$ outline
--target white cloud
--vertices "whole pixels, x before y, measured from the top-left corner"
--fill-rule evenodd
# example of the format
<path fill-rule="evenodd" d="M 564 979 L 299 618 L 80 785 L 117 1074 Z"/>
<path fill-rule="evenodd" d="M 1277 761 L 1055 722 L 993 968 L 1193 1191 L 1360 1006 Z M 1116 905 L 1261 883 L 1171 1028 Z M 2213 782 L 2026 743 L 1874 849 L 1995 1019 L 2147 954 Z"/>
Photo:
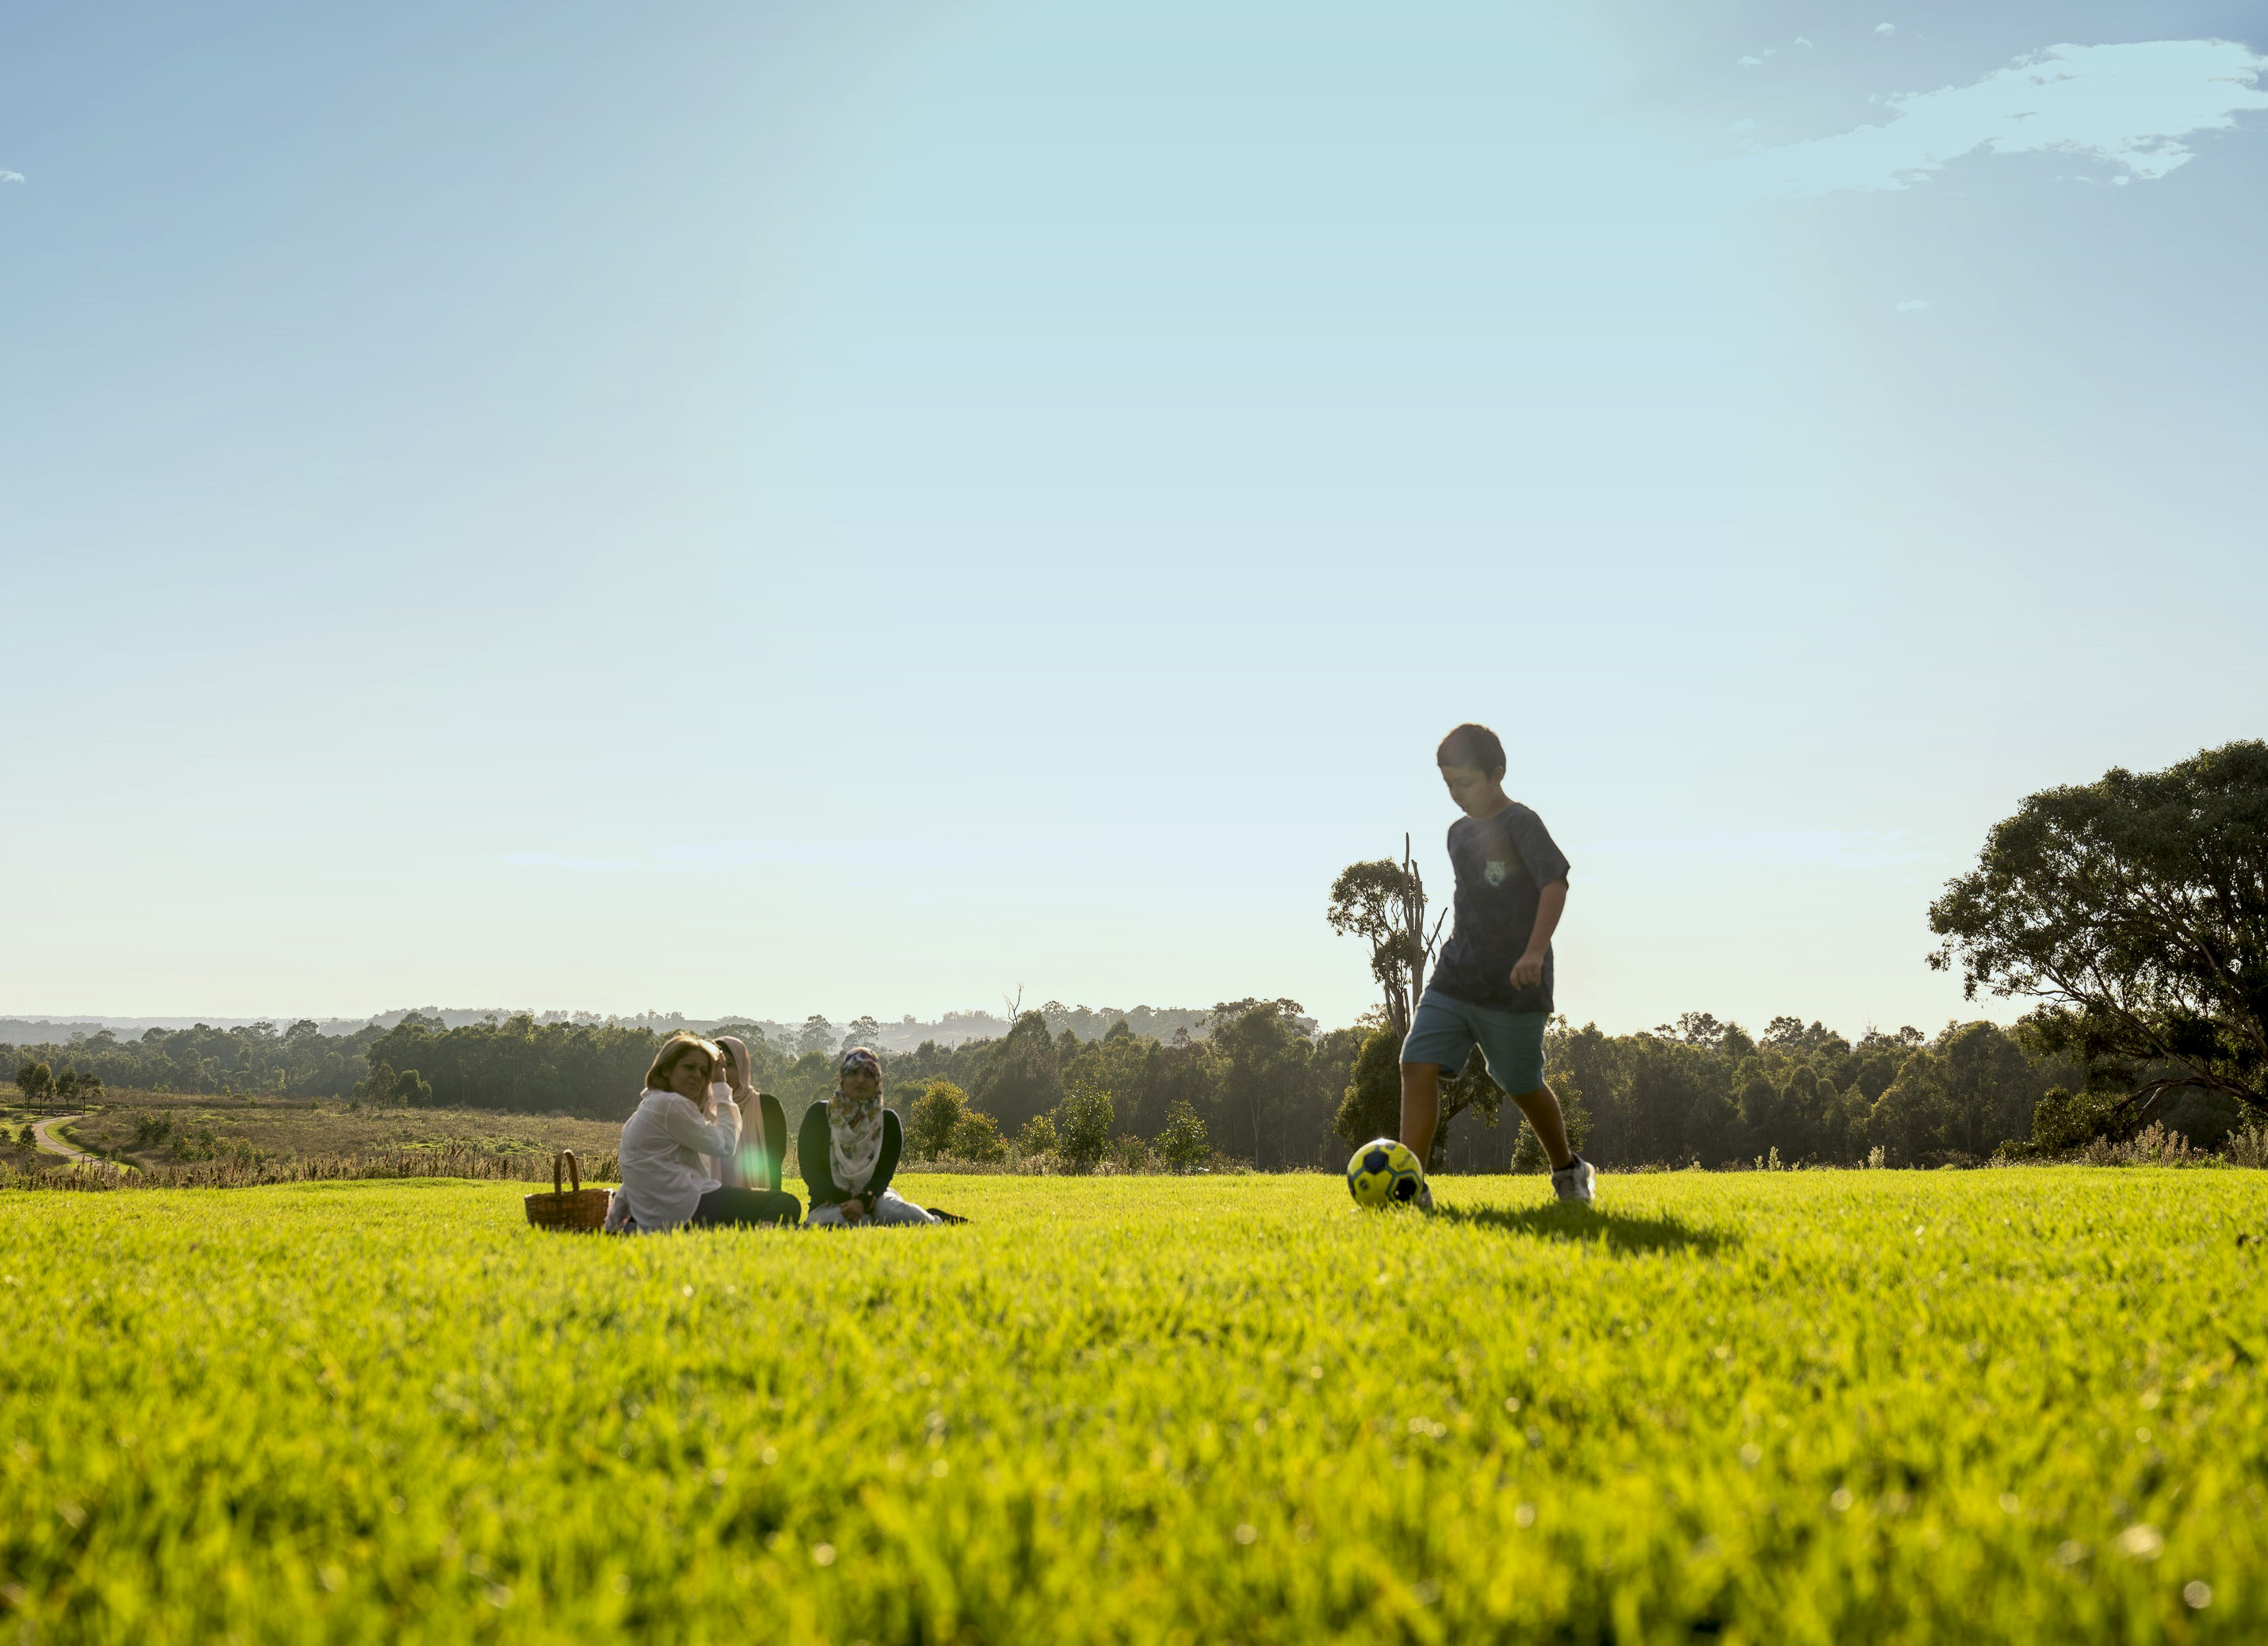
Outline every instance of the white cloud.
<path fill-rule="evenodd" d="M 1877 25 L 1874 32 L 1879 35 L 1887 36 L 1895 34 L 1896 31 L 1896 25 L 1887 22 Z"/>
<path fill-rule="evenodd" d="M 1737 60 L 1736 66 L 1761 66 L 1762 59 L 1750 54 Z"/>
<path fill-rule="evenodd" d="M 1793 40 L 1793 45 L 1808 48 L 1812 48 L 1814 43 L 1807 38 L 1799 36 Z"/>
<path fill-rule="evenodd" d="M 2124 166 L 2116 182 L 2161 178 L 2193 157 L 2179 138 L 2198 131 L 2232 129 L 2236 113 L 2268 109 L 2268 92 L 2257 84 L 2268 61 L 2239 43 L 2220 40 L 2172 40 L 2089 47 L 2058 44 L 1970 85 L 1886 99 L 1896 116 L 1889 123 L 1770 149 L 1732 163 L 1771 195 L 1805 196 L 1840 190 L 1902 190 L 1960 157 L 1982 150 L 1999 154 L 2058 152 Z"/>
<path fill-rule="evenodd" d="M 1894 305 L 1896 312 L 1912 312 L 1926 310 L 1933 306 L 1932 300 L 1914 297 Z"/>
<path fill-rule="evenodd" d="M 26 181 L 24 174 L 11 170 L 0 170 L 0 185 L 8 184 L 20 184 Z"/>
<path fill-rule="evenodd" d="M 1752 119 L 1744 119 L 1735 122 L 1730 127 L 1730 130 L 1735 133 L 1744 133 L 1758 129 L 1758 122 Z"/>

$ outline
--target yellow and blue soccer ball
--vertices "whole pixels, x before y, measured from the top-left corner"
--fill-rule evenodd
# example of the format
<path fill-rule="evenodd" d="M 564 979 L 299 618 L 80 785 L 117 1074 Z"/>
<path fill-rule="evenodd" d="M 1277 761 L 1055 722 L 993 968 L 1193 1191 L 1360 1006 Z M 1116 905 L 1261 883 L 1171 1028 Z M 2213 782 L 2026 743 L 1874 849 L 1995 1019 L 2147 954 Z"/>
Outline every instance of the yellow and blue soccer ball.
<path fill-rule="evenodd" d="M 1381 1137 L 1360 1146 L 1350 1160 L 1346 1174 L 1350 1193 L 1359 1205 L 1373 1209 L 1415 1201 L 1424 1183 L 1422 1167 L 1413 1152 L 1396 1140 Z"/>

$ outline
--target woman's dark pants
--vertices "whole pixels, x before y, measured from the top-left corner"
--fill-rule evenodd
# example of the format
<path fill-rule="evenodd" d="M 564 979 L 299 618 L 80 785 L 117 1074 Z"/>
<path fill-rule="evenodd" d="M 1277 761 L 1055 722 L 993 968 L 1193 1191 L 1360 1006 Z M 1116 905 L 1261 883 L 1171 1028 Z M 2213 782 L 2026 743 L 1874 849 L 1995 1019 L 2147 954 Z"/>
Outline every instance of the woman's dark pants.
<path fill-rule="evenodd" d="M 689 1222 L 694 1226 L 746 1226 L 799 1223 L 803 1209 L 796 1197 L 784 1192 L 720 1187 L 702 1195 Z"/>

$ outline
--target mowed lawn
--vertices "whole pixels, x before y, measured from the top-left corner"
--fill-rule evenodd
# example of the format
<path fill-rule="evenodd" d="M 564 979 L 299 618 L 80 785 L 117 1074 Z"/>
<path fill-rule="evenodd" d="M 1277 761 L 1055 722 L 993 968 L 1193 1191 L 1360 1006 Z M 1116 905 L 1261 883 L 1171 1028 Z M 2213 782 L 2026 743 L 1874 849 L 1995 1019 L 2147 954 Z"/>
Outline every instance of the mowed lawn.
<path fill-rule="evenodd" d="M 514 1185 L 429 1181 L 0 1197 L 0 1621 L 16 1640 L 1088 1641 L 1812 1641 L 2268 1639 L 2268 1306 L 2259 1285 L 2268 1176 L 2242 1171 L 2061 1171 L 1668 1175 L 1604 1179 L 1602 1214 L 1562 1213 L 1535 1179 L 1441 1179 L 1444 1216 L 1357 1212 L 1335 1179 L 913 1179 L 901 1187 L 974 1221 L 927 1231 L 740 1231 L 623 1240 L 531 1232 Z"/>

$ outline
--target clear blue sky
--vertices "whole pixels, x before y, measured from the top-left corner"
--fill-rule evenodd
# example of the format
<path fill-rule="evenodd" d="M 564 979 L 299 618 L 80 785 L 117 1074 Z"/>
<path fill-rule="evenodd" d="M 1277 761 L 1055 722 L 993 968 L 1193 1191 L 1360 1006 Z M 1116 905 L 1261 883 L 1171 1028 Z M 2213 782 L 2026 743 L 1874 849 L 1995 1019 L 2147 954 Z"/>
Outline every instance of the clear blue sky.
<path fill-rule="evenodd" d="M 349 1015 L 414 1003 L 891 1017 L 1026 998 L 1129 1006 L 1287 994 L 1336 1023 L 1371 1003 L 1363 957 L 1322 921 L 1332 873 L 1413 835 L 1446 893 L 1433 740 L 1460 718 L 1487 721 L 1576 868 L 1561 950 L 1561 1008 L 1620 1030 L 1687 1010 L 1933 1027 L 1962 1008 L 1923 962 L 1927 900 L 2026 792 L 2264 731 L 2262 508 L 2268 23 L 2257 4 L 1400 5 L 865 4 L 18 7 L 0 27 L 0 1011 Z"/>

